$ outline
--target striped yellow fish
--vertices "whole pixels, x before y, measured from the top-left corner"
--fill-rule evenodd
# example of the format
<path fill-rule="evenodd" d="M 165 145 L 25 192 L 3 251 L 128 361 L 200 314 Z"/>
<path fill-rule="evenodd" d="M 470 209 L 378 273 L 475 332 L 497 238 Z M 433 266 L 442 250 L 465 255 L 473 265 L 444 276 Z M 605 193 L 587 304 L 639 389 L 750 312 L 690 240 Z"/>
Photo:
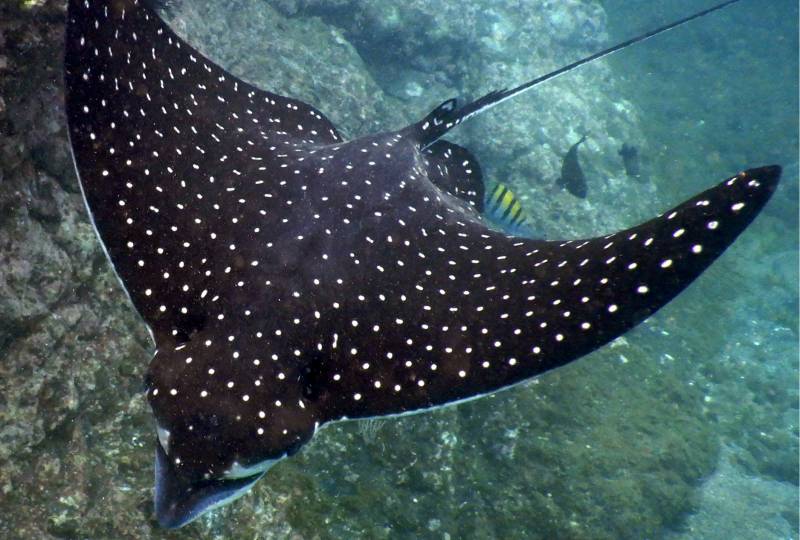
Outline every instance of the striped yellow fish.
<path fill-rule="evenodd" d="M 534 226 L 530 217 L 511 190 L 505 185 L 498 183 L 493 183 L 490 188 L 485 191 L 484 200 L 484 216 L 497 225 L 507 234 L 514 236 L 541 237 L 541 235 L 536 233 Z"/>

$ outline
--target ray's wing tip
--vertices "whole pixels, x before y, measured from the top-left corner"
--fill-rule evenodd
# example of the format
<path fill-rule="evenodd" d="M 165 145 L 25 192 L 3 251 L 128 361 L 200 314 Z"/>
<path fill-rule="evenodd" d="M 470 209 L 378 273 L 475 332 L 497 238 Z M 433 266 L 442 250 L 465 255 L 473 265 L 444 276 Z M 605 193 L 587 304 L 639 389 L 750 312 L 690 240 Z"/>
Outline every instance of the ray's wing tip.
<path fill-rule="evenodd" d="M 735 214 L 738 226 L 727 229 L 732 235 L 728 241 L 731 242 L 756 218 L 767 204 L 776 190 L 780 180 L 782 168 L 777 165 L 769 165 L 760 167 L 747 169 L 687 201 L 687 206 L 706 206 L 710 200 L 717 200 L 719 205 L 718 210 L 724 213 L 731 211 Z"/>
<path fill-rule="evenodd" d="M 769 184 L 776 184 L 779 182 L 782 172 L 782 166 L 775 164 L 747 169 L 741 173 L 743 176 L 750 178 L 754 178 Z"/>
<path fill-rule="evenodd" d="M 752 201 L 758 200 L 763 203 L 767 202 L 774 192 L 780 180 L 782 169 L 779 165 L 769 165 L 760 167 L 747 169 L 696 195 L 692 200 L 704 198 L 713 193 L 726 199 L 734 199 L 738 197 L 744 197 Z"/>
<path fill-rule="evenodd" d="M 749 169 L 742 172 L 741 174 L 747 177 L 754 177 L 765 182 L 777 184 L 780 178 L 782 171 L 782 166 L 775 164 Z"/>
<path fill-rule="evenodd" d="M 782 167 L 778 165 L 770 165 L 761 167 L 748 169 L 736 176 L 725 182 L 729 185 L 733 184 L 735 180 L 740 179 L 746 181 L 741 189 L 745 190 L 748 195 L 760 201 L 760 207 L 767 203 L 775 191 L 780 181 L 782 171 Z"/>

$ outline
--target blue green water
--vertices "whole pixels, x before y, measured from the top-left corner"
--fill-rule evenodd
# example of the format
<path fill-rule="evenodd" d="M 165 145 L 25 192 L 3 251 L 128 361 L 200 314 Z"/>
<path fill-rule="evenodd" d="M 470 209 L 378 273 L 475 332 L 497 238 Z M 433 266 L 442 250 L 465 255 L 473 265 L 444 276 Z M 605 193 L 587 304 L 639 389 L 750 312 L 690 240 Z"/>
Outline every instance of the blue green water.
<path fill-rule="evenodd" d="M 46 141 L 66 137 L 58 110 L 58 79 L 16 69 L 31 99 L 8 99 L 16 131 L 4 140 L 3 177 L 0 234 L 3 242 L 0 372 L 0 506 L 0 536 L 11 538 L 528 538 L 716 540 L 798 539 L 798 15 L 795 1 L 747 1 L 550 82 L 463 125 L 453 139 L 476 153 L 488 178 L 508 184 L 550 238 L 604 234 L 641 221 L 745 168 L 775 163 L 785 165 L 784 181 L 763 215 L 701 279 L 657 315 L 601 351 L 529 383 L 478 401 L 376 424 L 349 423 L 327 426 L 297 456 L 274 467 L 247 497 L 176 532 L 163 532 L 151 518 L 154 428 L 141 391 L 141 378 L 152 351 L 147 336 L 99 251 L 66 161 Z M 263 88 L 306 101 L 325 113 L 349 137 L 405 126 L 451 96 L 472 96 L 520 83 L 606 46 L 709 5 L 691 1 L 516 2 L 265 0 L 208 3 L 186 1 L 171 17 L 176 29 L 220 64 Z M 590 135 L 580 154 L 590 193 L 584 202 L 553 187 L 565 151 L 586 132 Z M 623 143 L 635 144 L 641 157 L 642 178 L 628 179 L 617 152 Z M 36 65 L 29 55 L 6 44 L 17 59 Z"/>

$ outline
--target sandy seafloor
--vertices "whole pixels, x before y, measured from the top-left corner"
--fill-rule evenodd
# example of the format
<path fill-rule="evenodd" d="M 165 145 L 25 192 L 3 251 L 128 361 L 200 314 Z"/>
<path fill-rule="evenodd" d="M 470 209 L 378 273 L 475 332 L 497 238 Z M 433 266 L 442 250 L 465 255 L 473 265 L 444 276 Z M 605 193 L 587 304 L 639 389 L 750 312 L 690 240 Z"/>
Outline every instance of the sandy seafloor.
<path fill-rule="evenodd" d="M 13 539 L 132 538 L 313 538 L 786 540 L 798 538 L 798 9 L 792 0 L 749 0 L 552 81 L 460 127 L 452 139 L 475 152 L 487 178 L 509 184 L 548 238 L 572 238 L 603 234 L 641 222 L 742 169 L 772 163 L 785 166 L 783 183 L 762 215 L 718 262 L 671 304 L 617 341 L 584 359 L 505 392 L 466 404 L 379 423 L 353 422 L 327 426 L 296 456 L 279 464 L 243 499 L 176 532 L 159 529 L 152 512 L 154 426 L 142 394 L 142 378 L 153 346 L 111 271 L 88 221 L 68 154 L 60 77 L 64 14 L 62 1 L 6 2 L 0 6 L 0 435 L 0 537 Z M 186 0 L 170 17 L 177 30 L 224 67 L 266 89 L 306 101 L 325 113 L 349 137 L 404 127 L 450 96 L 473 96 L 521 82 L 631 36 L 710 5 L 689 0 L 513 1 L 242 0 L 217 2 Z M 564 153 L 584 133 L 590 134 L 580 153 L 590 192 L 585 202 L 553 187 Z M 638 147 L 642 177 L 627 178 L 617 152 L 623 142 Z"/>

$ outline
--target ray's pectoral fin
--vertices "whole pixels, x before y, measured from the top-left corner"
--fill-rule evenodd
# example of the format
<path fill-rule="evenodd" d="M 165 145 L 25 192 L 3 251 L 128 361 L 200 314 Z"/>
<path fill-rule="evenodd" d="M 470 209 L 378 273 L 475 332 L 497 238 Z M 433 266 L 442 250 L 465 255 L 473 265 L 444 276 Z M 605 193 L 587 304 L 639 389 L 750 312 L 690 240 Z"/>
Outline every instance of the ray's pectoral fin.
<path fill-rule="evenodd" d="M 369 355 L 368 370 L 358 361 L 340 365 L 342 405 L 322 421 L 403 413 L 452 403 L 497 391 L 571 362 L 603 346 L 649 317 L 691 284 L 745 230 L 771 197 L 780 178 L 780 166 L 768 166 L 743 172 L 636 227 L 602 237 L 568 241 L 546 241 L 510 237 L 460 217 L 456 211 L 420 217 L 404 229 L 387 231 L 397 235 L 402 230 L 412 242 L 408 250 L 377 250 L 364 260 L 367 267 L 390 268 L 396 260 L 412 260 L 420 252 L 426 261 L 442 254 L 435 265 L 403 265 L 388 278 L 393 288 L 406 294 L 389 309 L 373 311 L 367 327 L 395 328 L 402 323 L 402 333 L 358 332 L 343 327 L 339 340 L 346 351 L 352 346 Z M 455 250 L 449 235 L 459 238 Z"/>

